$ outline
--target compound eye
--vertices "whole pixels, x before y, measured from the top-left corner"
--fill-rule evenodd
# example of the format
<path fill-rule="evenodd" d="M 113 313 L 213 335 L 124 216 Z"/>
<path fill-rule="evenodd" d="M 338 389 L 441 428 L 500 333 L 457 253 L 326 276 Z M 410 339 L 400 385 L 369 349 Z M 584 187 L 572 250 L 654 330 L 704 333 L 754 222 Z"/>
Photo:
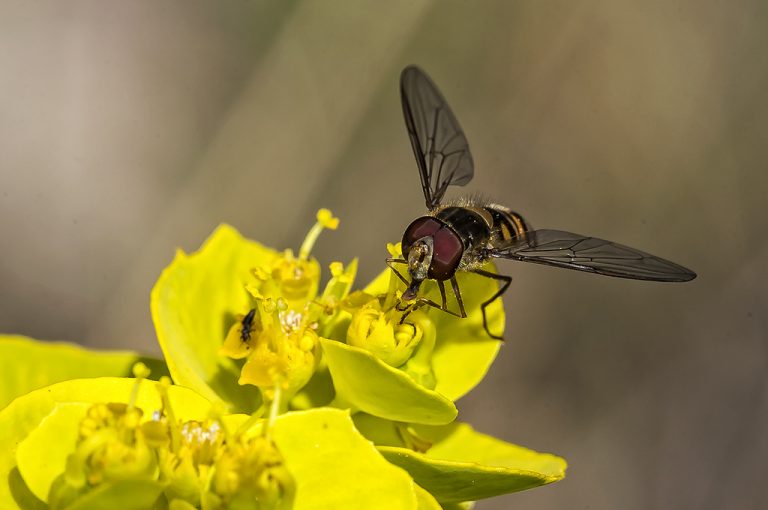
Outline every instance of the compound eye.
<path fill-rule="evenodd" d="M 464 249 L 462 242 L 458 235 L 449 228 L 442 228 L 433 235 L 433 251 L 429 274 L 430 278 L 442 281 L 449 279 L 454 275 L 457 268 L 462 257 Z"/>
<path fill-rule="evenodd" d="M 402 239 L 402 250 L 403 256 L 407 259 L 409 253 L 411 248 L 416 241 L 424 237 L 430 237 L 440 230 L 442 226 L 440 222 L 429 216 L 425 216 L 416 219 L 407 227 Z"/>

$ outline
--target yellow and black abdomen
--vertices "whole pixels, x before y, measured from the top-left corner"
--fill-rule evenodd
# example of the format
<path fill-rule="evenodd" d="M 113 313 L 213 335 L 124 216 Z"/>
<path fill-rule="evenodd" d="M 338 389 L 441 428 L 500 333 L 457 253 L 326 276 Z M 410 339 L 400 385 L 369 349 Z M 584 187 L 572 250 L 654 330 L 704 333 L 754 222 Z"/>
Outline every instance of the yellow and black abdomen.
<path fill-rule="evenodd" d="M 523 218 L 517 213 L 502 206 L 494 205 L 490 205 L 483 208 L 491 215 L 493 221 L 492 228 L 492 236 L 502 242 L 525 237 L 525 232 L 529 231 L 529 227 Z"/>

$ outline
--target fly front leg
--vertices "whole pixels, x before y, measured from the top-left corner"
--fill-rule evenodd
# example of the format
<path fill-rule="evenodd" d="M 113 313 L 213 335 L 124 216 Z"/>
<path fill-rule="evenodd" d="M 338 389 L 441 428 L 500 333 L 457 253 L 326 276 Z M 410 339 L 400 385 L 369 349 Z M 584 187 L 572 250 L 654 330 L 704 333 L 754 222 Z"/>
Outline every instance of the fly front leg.
<path fill-rule="evenodd" d="M 439 280 L 438 281 L 438 286 L 441 294 L 442 304 L 441 309 L 443 310 L 447 310 L 447 298 L 445 290 L 444 282 Z"/>
<path fill-rule="evenodd" d="M 387 258 L 386 263 L 390 269 L 394 272 L 403 283 L 407 286 L 410 285 L 408 281 L 394 266 L 395 263 L 406 264 L 407 266 L 408 261 L 404 259 L 400 258 Z"/>
<path fill-rule="evenodd" d="M 451 277 L 452 289 L 456 297 L 459 307 L 459 313 L 448 308 L 447 298 L 444 281 L 440 280 L 436 281 L 440 291 L 442 304 L 439 304 L 432 300 L 424 297 L 417 298 L 412 304 L 401 307 L 402 302 L 395 306 L 400 311 L 405 312 L 400 321 L 401 325 L 410 313 L 424 306 L 433 307 L 456 317 L 463 318 L 467 316 L 456 279 Z M 406 286 L 410 285 L 409 281 L 402 275 L 395 266 L 395 264 L 408 264 L 407 260 L 400 258 L 387 258 L 386 262 L 388 266 Z"/>
<path fill-rule="evenodd" d="M 483 303 L 482 302 L 481 308 L 483 319 L 483 325 L 485 330 L 491 338 L 504 341 L 502 336 L 495 335 L 491 333 L 488 327 L 487 320 L 486 308 L 497 299 L 500 298 L 509 287 L 511 283 L 512 279 L 510 276 L 502 275 L 480 269 L 476 269 L 471 271 L 479 275 L 503 282 L 498 291 L 489 299 Z"/>
<path fill-rule="evenodd" d="M 403 323 L 408 314 L 423 306 L 429 306 L 437 309 L 459 318 L 466 318 L 467 316 L 459 288 L 458 283 L 454 276 L 451 280 L 452 289 L 455 295 L 459 308 L 459 312 L 448 309 L 447 296 L 444 281 L 440 280 L 436 280 L 438 287 L 440 291 L 442 304 L 439 304 L 425 297 L 417 298 L 414 303 L 407 308 L 404 308 L 403 311 L 408 310 L 401 319 L 400 323 Z"/>
<path fill-rule="evenodd" d="M 421 297 L 416 299 L 413 303 L 403 309 L 398 309 L 405 312 L 398 323 L 403 324 L 408 315 L 413 312 L 424 306 L 428 306 L 442 311 L 459 318 L 465 318 L 466 316 L 447 308 L 447 306 L 441 305 L 428 298 Z"/>
<path fill-rule="evenodd" d="M 386 259 L 386 264 L 394 273 L 407 287 L 409 284 L 408 280 L 402 275 L 394 265 L 395 264 L 408 264 L 407 260 L 400 258 L 393 258 L 391 257 Z M 401 307 L 402 303 L 398 300 L 395 307 L 398 311 L 407 311 L 404 317 L 410 313 L 409 306 Z M 402 318 L 401 321 L 402 324 Z"/>
<path fill-rule="evenodd" d="M 457 300 L 459 306 L 460 312 L 460 318 L 466 318 L 467 316 L 461 295 L 457 280 L 454 275 L 451 280 L 452 289 Z"/>

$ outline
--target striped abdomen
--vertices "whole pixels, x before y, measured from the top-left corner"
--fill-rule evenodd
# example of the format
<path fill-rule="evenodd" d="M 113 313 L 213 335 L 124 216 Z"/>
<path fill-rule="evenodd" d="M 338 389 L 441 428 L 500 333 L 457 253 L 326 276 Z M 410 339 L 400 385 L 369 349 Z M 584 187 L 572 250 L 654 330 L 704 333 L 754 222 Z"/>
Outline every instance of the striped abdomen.
<path fill-rule="evenodd" d="M 494 204 L 483 208 L 490 213 L 493 219 L 493 230 L 494 238 L 502 242 L 517 238 L 524 238 L 529 228 L 524 219 L 519 214 L 504 207 Z"/>
<path fill-rule="evenodd" d="M 452 228 L 461 240 L 465 251 L 472 252 L 478 249 L 487 248 L 490 241 L 495 243 L 508 241 L 512 239 L 523 237 L 528 228 L 524 219 L 518 214 L 502 206 L 493 204 L 484 206 L 455 206 L 447 207 L 436 212 L 435 217 Z"/>

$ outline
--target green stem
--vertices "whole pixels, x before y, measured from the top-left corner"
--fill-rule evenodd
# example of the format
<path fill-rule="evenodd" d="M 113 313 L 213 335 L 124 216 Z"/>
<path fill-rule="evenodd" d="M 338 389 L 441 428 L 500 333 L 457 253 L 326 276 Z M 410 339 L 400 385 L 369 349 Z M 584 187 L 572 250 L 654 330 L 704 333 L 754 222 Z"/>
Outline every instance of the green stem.
<path fill-rule="evenodd" d="M 270 411 L 264 433 L 265 433 L 265 437 L 269 440 L 271 440 L 271 430 L 274 424 L 275 420 L 279 413 L 281 405 L 282 390 L 281 383 L 278 381 L 276 385 L 275 384 L 273 399 L 271 403 Z"/>

